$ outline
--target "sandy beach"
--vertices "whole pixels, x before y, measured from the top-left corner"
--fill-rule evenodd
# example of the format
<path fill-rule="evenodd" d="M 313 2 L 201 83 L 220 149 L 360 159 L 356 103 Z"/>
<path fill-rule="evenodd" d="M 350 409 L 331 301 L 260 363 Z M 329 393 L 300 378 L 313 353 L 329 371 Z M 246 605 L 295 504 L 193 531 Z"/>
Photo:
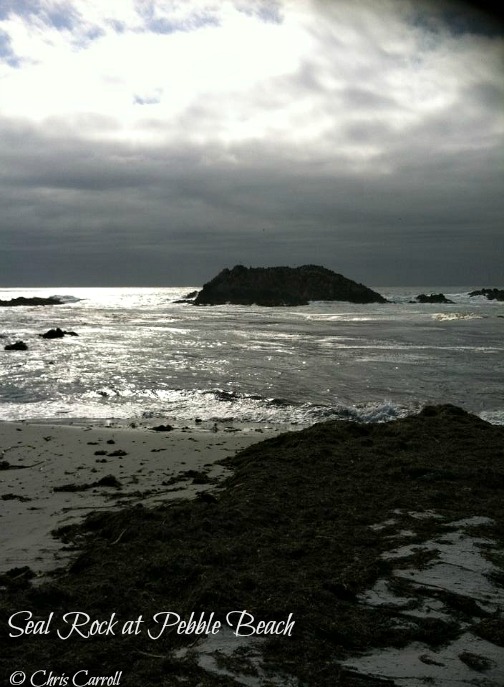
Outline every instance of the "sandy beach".
<path fill-rule="evenodd" d="M 38 684 L 49 675 L 61 684 L 186 685 L 193 687 L 328 687 L 413 686 L 426 681 L 437 687 L 477 684 L 500 687 L 504 679 L 504 570 L 503 429 L 450 405 L 424 408 L 418 415 L 384 424 L 329 422 L 268 438 L 252 429 L 199 427 L 160 432 L 145 428 L 67 427 L 8 423 L 2 426 L 2 549 L 7 572 L 0 576 L 0 626 L 4 639 L 0 667 L 6 680 L 23 676 Z M 54 567 L 56 551 L 60 568 L 41 576 L 36 574 Z M 57 541 L 48 534 L 57 526 Z"/>
<path fill-rule="evenodd" d="M 214 463 L 258 441 L 278 433 L 275 429 L 206 424 L 181 427 L 168 431 L 156 431 L 147 426 L 131 428 L 109 426 L 40 424 L 27 422 L 1 422 L 0 430 L 0 573 L 15 567 L 29 566 L 36 573 L 47 571 L 62 563 L 67 557 L 61 542 L 51 535 L 52 530 L 79 521 L 90 511 L 115 509 L 140 503 L 153 506 L 168 500 L 194 497 L 197 493 L 213 489 L 230 471 Z"/>

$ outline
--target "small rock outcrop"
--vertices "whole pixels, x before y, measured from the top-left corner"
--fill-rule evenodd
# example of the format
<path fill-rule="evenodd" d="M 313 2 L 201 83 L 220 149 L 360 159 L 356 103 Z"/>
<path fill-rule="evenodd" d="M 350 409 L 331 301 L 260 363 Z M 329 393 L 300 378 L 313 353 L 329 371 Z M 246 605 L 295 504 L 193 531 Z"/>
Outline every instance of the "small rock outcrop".
<path fill-rule="evenodd" d="M 198 290 L 194 290 L 185 295 L 183 298 L 174 301 L 172 302 L 176 304 L 185 303 L 189 303 L 193 304 L 195 299 L 198 294 Z"/>
<path fill-rule="evenodd" d="M 487 299 L 491 300 L 504 301 L 504 289 L 490 288 L 481 288 L 483 289 L 473 291 L 469 293 L 469 297 L 478 296 L 486 296 Z"/>
<path fill-rule="evenodd" d="M 14 343 L 6 345 L 3 350 L 9 350 L 24 351 L 28 350 L 28 347 L 26 343 L 22 341 L 18 341 Z"/>
<path fill-rule="evenodd" d="M 47 331 L 43 334 L 38 335 L 43 338 L 48 339 L 63 338 L 65 335 L 70 336 L 78 336 L 77 332 L 69 331 L 64 331 L 59 328 L 55 328 Z"/>
<path fill-rule="evenodd" d="M 30 306 L 36 306 L 59 305 L 63 304 L 63 301 L 56 297 L 50 297 L 46 298 L 38 297 L 19 297 L 9 300 L 0 300 L 0 307 Z"/>
<path fill-rule="evenodd" d="M 224 269 L 213 279 L 204 285 L 194 301 L 194 305 L 210 305 L 227 304 L 273 306 L 293 306 L 306 305 L 311 301 L 346 301 L 356 303 L 386 303 L 386 299 L 367 287 L 321 266 L 307 265 L 296 268 L 285 267 L 249 268 L 240 265 L 230 269 Z"/>
<path fill-rule="evenodd" d="M 162 425 L 155 426 L 151 428 L 153 431 L 162 432 L 166 432 L 171 431 L 175 428 L 173 426 L 168 424 L 166 425 L 160 424 Z"/>
<path fill-rule="evenodd" d="M 454 302 L 449 299 L 448 300 L 442 292 L 438 294 L 429 294 L 431 295 L 421 294 L 416 297 L 416 302 L 421 303 L 438 303 L 453 304 Z"/>

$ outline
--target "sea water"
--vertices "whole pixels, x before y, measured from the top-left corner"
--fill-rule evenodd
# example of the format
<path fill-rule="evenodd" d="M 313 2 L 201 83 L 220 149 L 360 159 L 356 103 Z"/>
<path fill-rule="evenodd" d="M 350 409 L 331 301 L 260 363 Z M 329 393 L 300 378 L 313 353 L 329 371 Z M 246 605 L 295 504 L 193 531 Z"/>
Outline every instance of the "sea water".
<path fill-rule="evenodd" d="M 504 424 L 504 304 L 467 294 L 476 287 L 375 287 L 390 303 L 360 305 L 343 302 L 314 302 L 302 307 L 202 306 L 175 302 L 197 287 L 115 288 L 0 289 L 0 299 L 7 300 L 19 296 L 60 296 L 65 302 L 62 306 L 0 307 L 0 420 L 83 420 L 125 422 L 160 419 L 183 425 L 196 419 L 206 422 L 243 422 L 280 425 L 308 425 L 321 420 L 342 418 L 364 421 L 384 421 L 418 412 L 426 404 L 453 403 L 494 423 Z M 455 304 L 420 304 L 412 301 L 417 294 L 442 291 Z M 54 327 L 79 334 L 49 341 L 39 335 Z M 4 351 L 5 345 L 22 339 L 28 346 L 28 351 Z"/>

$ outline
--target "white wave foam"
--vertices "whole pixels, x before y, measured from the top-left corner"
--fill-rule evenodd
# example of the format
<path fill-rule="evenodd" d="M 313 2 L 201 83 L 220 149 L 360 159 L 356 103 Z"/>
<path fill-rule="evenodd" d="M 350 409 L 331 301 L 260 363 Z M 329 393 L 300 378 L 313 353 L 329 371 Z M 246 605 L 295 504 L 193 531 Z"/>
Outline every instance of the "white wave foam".
<path fill-rule="evenodd" d="M 57 299 L 63 303 L 75 303 L 79 302 L 84 299 L 69 295 L 62 295 L 57 294 L 50 296 L 51 298 L 56 299 Z"/>
<path fill-rule="evenodd" d="M 485 316 L 474 313 L 462 313 L 436 313 L 432 315 L 432 319 L 440 321 L 460 320 L 477 319 L 481 319 Z"/>
<path fill-rule="evenodd" d="M 488 411 L 483 411 L 479 413 L 479 417 L 484 420 L 492 424 L 497 425 L 504 425 L 504 409 L 498 409 L 494 410 Z"/>
<path fill-rule="evenodd" d="M 410 406 L 402 406 L 389 400 L 385 400 L 380 402 L 370 402 L 346 406 L 341 405 L 332 410 L 337 419 L 345 419 L 358 422 L 367 423 L 382 423 L 406 417 L 419 412 L 421 406 L 417 403 Z"/>
<path fill-rule="evenodd" d="M 471 312 L 437 312 L 432 315 L 432 320 L 438 320 L 442 321 L 447 320 L 481 320 L 486 316 Z"/>

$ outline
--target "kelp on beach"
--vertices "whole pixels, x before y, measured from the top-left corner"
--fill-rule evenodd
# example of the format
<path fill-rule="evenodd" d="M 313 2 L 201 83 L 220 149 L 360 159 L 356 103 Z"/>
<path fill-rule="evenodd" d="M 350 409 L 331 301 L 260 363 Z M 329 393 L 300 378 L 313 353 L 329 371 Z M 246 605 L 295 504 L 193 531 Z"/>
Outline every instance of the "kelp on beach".
<path fill-rule="evenodd" d="M 183 617 L 212 613 L 224 623 L 227 612 L 246 609 L 258 619 L 278 622 L 293 614 L 295 625 L 291 636 L 272 637 L 262 646 L 263 668 L 273 676 L 288 675 L 304 686 L 387 684 L 382 680 L 359 676 L 340 665 L 346 657 L 373 647 L 404 646 L 416 640 L 435 648 L 461 633 L 469 622 L 474 633 L 503 646 L 503 617 L 466 604 L 457 595 L 439 594 L 452 612 L 450 621 L 419 617 L 405 626 L 394 610 L 363 604 L 358 597 L 378 580 L 391 575 L 392 562 L 380 556 L 390 545 L 382 530 L 372 527 L 399 512 L 403 523 L 413 522 L 413 513 L 434 512 L 442 518 L 415 519 L 413 543 L 441 534 L 443 521 L 475 516 L 489 517 L 493 524 L 485 530 L 501 547 L 493 556 L 502 562 L 504 522 L 504 427 L 491 425 L 453 406 L 426 407 L 419 415 L 384 424 L 361 424 L 342 421 L 323 423 L 256 444 L 223 461 L 234 473 L 215 491 L 190 501 L 176 501 L 151 510 L 140 506 L 113 513 L 92 513 L 81 525 L 64 528 L 57 533 L 77 554 L 72 564 L 36 585 L 20 570 L 3 577 L 5 588 L 0 598 L 3 647 L 0 663 L 5 678 L 16 668 L 27 673 L 43 668 L 68 675 L 83 667 L 98 676 L 123 670 L 123 685 L 234 685 L 232 677 L 207 673 L 197 663 L 196 652 L 176 653 L 177 649 L 194 644 L 196 637 L 167 633 L 154 642 L 147 634 L 61 639 L 54 634 L 8 638 L 8 618 L 16 611 L 29 609 L 40 619 L 55 611 L 54 629 L 61 626 L 62 613 L 79 610 L 101 620 L 114 613 L 122 621 L 143 617 L 147 623 L 157 612 L 172 611 Z M 245 653 L 244 660 L 227 661 L 230 670 L 255 672 Z M 420 547 L 413 562 L 420 568 L 429 562 Z M 504 574 L 493 582 L 502 588 Z"/>

